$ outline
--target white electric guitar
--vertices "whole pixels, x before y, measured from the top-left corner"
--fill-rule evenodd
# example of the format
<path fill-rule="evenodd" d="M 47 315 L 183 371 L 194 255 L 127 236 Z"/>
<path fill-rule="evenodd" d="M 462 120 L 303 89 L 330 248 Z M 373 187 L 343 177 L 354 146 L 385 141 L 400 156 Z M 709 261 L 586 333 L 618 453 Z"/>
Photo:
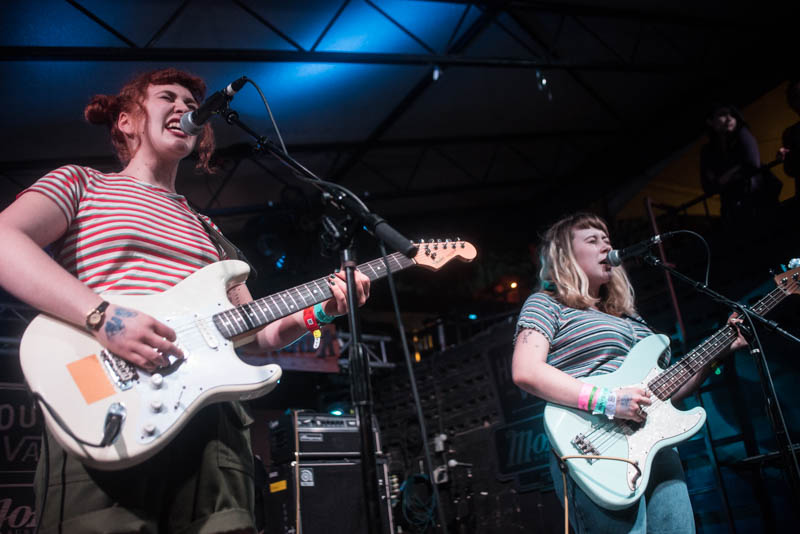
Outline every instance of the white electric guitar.
<path fill-rule="evenodd" d="M 635 386 L 646 388 L 652 393 L 652 404 L 645 409 L 647 416 L 643 424 L 627 420 L 609 420 L 603 415 L 594 415 L 581 410 L 548 403 L 544 411 L 544 426 L 552 447 L 559 456 L 608 456 L 627 459 L 636 464 L 616 460 L 579 458 L 566 460 L 569 472 L 573 479 L 595 503 L 602 507 L 613 510 L 627 507 L 638 500 L 647 487 L 654 455 L 660 450 L 690 438 L 701 428 L 706 419 L 705 411 L 700 406 L 687 411 L 679 411 L 673 407 L 670 399 L 685 383 L 727 349 L 738 336 L 733 326 L 727 325 L 713 335 L 666 370 L 659 369 L 657 362 L 669 345 L 669 338 L 663 335 L 652 335 L 637 343 L 617 371 L 604 375 L 588 377 L 580 380 L 611 389 Z M 800 261 L 794 259 L 790 266 L 795 268 L 776 276 L 777 287 L 752 307 L 753 312 L 764 315 L 790 294 L 798 293 L 800 285 Z"/>
<path fill-rule="evenodd" d="M 86 331 L 46 315 L 38 315 L 26 329 L 20 344 L 21 367 L 31 391 L 43 400 L 46 425 L 61 445 L 88 465 L 103 470 L 123 469 L 138 464 L 162 449 L 200 408 L 214 402 L 251 399 L 271 392 L 282 375 L 278 365 L 255 366 L 244 363 L 235 353 L 234 348 L 250 340 L 258 329 L 271 322 L 333 297 L 325 277 L 235 308 L 227 299 L 227 288 L 246 280 L 250 268 L 242 261 L 222 261 L 205 267 L 163 293 L 141 296 L 107 295 L 107 301 L 147 313 L 174 329 L 185 359 L 169 356 L 171 366 L 152 374 L 135 367 L 106 350 Z M 412 260 L 397 252 L 386 257 L 392 273 L 416 265 L 437 270 L 454 258 L 469 262 L 476 257 L 476 248 L 466 241 L 423 242 Z M 381 258 L 358 266 L 359 270 L 373 281 L 386 276 L 385 261 Z"/>

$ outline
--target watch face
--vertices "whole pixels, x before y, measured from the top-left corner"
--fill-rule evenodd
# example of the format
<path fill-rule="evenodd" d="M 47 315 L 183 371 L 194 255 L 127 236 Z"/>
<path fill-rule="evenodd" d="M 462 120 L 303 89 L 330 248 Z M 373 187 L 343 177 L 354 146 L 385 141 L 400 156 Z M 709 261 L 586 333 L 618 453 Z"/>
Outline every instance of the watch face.
<path fill-rule="evenodd" d="M 100 312 L 94 311 L 89 316 L 87 320 L 87 324 L 88 323 L 90 327 L 96 328 L 100 323 L 102 318 L 102 314 Z"/>
<path fill-rule="evenodd" d="M 106 306 L 101 305 L 102 309 L 96 309 L 91 312 L 86 319 L 86 327 L 92 330 L 97 330 L 103 322 L 104 312 Z"/>

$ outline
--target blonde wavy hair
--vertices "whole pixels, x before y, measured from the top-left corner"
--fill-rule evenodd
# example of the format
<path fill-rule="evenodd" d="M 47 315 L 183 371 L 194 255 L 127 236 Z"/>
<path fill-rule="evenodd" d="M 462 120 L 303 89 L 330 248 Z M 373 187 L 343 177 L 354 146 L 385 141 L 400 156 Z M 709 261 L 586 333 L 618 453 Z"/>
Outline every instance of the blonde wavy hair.
<path fill-rule="evenodd" d="M 620 266 L 612 268 L 610 282 L 601 287 L 599 299 L 588 294 L 589 284 L 587 276 L 578 264 L 573 252 L 572 243 L 573 231 L 583 229 L 597 229 L 609 234 L 606 222 L 595 214 L 581 212 L 566 216 L 552 225 L 545 233 L 540 248 L 540 264 L 539 277 L 540 289 L 550 294 L 563 305 L 578 309 L 586 309 L 593 306 L 602 311 L 614 316 L 635 315 L 634 292 L 624 268 Z"/>

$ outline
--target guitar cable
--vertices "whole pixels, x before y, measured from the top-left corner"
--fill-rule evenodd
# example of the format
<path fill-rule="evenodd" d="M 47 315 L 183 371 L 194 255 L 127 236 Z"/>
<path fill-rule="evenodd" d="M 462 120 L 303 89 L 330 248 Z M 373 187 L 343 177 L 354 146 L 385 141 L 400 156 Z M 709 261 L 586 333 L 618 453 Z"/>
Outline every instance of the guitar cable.
<path fill-rule="evenodd" d="M 118 415 L 114 415 L 107 417 L 105 425 L 103 438 L 99 444 L 93 444 L 81 439 L 72 432 L 63 420 L 39 393 L 31 391 L 31 395 L 43 412 L 45 407 L 56 422 L 68 436 L 80 444 L 91 447 L 98 448 L 108 446 L 118 434 L 121 427 L 122 418 Z M 46 426 L 42 432 L 42 441 L 44 468 L 44 479 L 41 508 L 35 525 L 34 534 L 38 534 L 40 525 L 40 520 L 46 509 L 50 475 L 50 456 L 49 443 Z"/>
<path fill-rule="evenodd" d="M 104 434 L 101 442 L 97 444 L 88 442 L 76 436 L 53 408 L 44 399 L 41 395 L 36 392 L 31 392 L 33 398 L 44 406 L 51 415 L 53 419 L 70 438 L 82 445 L 95 448 L 100 448 L 108 446 L 114 439 L 118 433 L 121 427 L 121 416 L 114 414 L 107 416 L 104 428 Z"/>
<path fill-rule="evenodd" d="M 637 471 L 637 478 L 641 477 L 641 470 L 636 462 L 626 458 L 618 457 L 595 455 L 567 455 L 559 457 L 554 449 L 551 450 L 558 461 L 558 465 L 562 475 L 563 488 L 564 494 L 564 510 L 565 534 L 569 534 L 568 500 L 567 479 L 567 469 L 566 460 L 577 459 L 612 460 L 625 462 L 633 466 Z"/>

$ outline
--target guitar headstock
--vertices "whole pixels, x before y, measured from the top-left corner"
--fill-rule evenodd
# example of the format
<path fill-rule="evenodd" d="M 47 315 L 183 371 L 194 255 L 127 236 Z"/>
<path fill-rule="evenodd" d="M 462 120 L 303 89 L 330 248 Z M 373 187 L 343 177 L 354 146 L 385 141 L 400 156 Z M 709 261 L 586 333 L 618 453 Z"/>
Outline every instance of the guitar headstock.
<path fill-rule="evenodd" d="M 413 259 L 420 266 L 433 270 L 437 270 L 453 259 L 458 259 L 462 261 L 469 262 L 473 260 L 477 255 L 476 248 L 471 243 L 457 239 L 453 240 L 448 239 L 444 240 L 439 239 L 435 240 L 422 241 L 414 244 L 418 247 L 417 253 Z"/>
<path fill-rule="evenodd" d="M 775 276 L 775 281 L 778 287 L 786 293 L 789 294 L 796 294 L 800 293 L 800 259 L 795 258 L 790 261 L 788 265 L 790 269 Z"/>

